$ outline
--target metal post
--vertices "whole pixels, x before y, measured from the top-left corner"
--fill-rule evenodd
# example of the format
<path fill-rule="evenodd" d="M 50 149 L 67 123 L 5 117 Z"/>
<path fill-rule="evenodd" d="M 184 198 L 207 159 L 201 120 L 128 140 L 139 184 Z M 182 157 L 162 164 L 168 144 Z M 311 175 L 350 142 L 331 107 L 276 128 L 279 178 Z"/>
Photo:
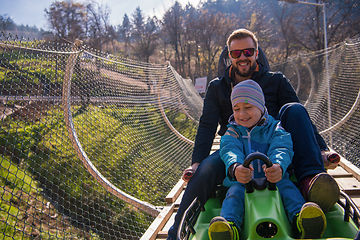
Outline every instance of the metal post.
<path fill-rule="evenodd" d="M 325 3 L 322 3 L 323 8 L 323 12 L 324 32 L 324 39 L 325 57 L 325 61 L 326 81 L 328 85 L 328 118 L 329 124 L 328 128 L 331 128 L 332 124 L 331 113 L 331 88 L 330 84 L 329 67 L 328 55 L 327 36 L 327 29 L 326 14 L 326 10 Z M 330 130 L 329 135 L 329 140 L 330 146 L 332 149 L 332 133 Z"/>

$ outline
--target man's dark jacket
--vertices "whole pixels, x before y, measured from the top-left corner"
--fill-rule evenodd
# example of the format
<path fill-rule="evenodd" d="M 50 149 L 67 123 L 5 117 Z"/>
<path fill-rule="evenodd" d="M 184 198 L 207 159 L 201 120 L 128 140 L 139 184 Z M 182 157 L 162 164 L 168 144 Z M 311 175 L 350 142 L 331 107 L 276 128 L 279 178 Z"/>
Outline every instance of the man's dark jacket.
<path fill-rule="evenodd" d="M 226 132 L 229 117 L 233 114 L 230 96 L 232 89 L 235 85 L 235 83 L 230 76 L 234 74 L 230 66 L 220 79 L 216 78 L 210 82 L 205 97 L 203 111 L 199 124 L 192 157 L 192 164 L 199 163 L 209 155 L 211 149 L 218 125 L 220 123 L 220 129 L 217 133 L 222 136 Z M 259 71 L 255 71 L 251 78 L 261 86 L 265 97 L 265 104 L 270 115 L 276 118 L 282 106 L 287 103 L 296 102 L 300 102 L 295 92 L 288 79 L 280 72 L 270 72 L 259 63 Z M 315 134 L 321 149 L 326 149 L 326 144 L 319 134 L 315 126 L 313 124 Z"/>

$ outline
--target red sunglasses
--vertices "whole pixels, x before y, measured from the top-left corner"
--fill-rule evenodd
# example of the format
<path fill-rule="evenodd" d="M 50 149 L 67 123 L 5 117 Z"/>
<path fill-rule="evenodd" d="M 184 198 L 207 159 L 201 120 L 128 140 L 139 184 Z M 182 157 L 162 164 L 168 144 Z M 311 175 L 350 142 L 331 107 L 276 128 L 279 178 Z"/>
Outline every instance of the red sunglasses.
<path fill-rule="evenodd" d="M 255 49 L 256 48 L 248 48 L 246 49 L 238 50 L 234 50 L 230 51 L 229 56 L 235 59 L 240 57 L 243 52 L 245 57 L 250 57 L 254 55 Z"/>

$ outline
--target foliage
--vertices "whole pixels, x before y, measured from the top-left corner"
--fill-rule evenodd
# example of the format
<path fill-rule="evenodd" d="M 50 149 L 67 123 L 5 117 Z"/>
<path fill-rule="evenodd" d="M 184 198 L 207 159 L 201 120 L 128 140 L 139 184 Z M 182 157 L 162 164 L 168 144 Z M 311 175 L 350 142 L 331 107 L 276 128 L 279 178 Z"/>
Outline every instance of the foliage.
<path fill-rule="evenodd" d="M 101 227 L 103 221 L 111 229 L 120 229 L 118 233 L 120 237 L 123 231 L 132 231 L 135 235 L 145 230 L 149 224 L 148 216 L 130 205 L 118 200 L 97 183 L 93 177 L 83 166 L 74 150 L 68 136 L 64 137 L 63 133 L 67 132 L 61 109 L 53 108 L 46 111 L 46 116 L 39 121 L 25 122 L 19 119 L 8 117 L 3 121 L 0 136 L 0 144 L 4 150 L 1 165 L 1 170 L 3 185 L 12 188 L 12 190 L 3 190 L 14 194 L 3 193 L 2 208 L 5 212 L 1 219 L 8 219 L 5 231 L 8 236 L 13 236 L 21 221 L 16 221 L 16 216 L 21 219 L 19 212 L 22 206 L 10 207 L 12 200 L 8 198 L 14 195 L 24 195 L 32 196 L 44 203 L 44 198 L 38 187 L 40 183 L 45 193 L 49 191 L 56 194 L 47 195 L 57 204 L 58 211 L 73 218 L 81 224 Z M 90 106 L 84 111 L 77 112 L 81 107 L 74 107 L 74 122 L 83 148 L 99 171 L 115 185 L 127 193 L 142 200 L 159 204 L 163 204 L 164 198 L 173 185 L 174 181 L 171 177 L 163 177 L 161 173 L 168 170 L 168 158 L 175 157 L 173 152 L 176 146 L 167 146 L 170 151 L 164 154 L 164 159 L 156 159 L 157 165 L 152 164 L 152 158 L 157 155 L 157 148 L 163 144 L 170 144 L 163 139 L 153 135 L 153 130 L 148 126 L 156 126 L 157 132 L 161 132 L 164 137 L 171 134 L 168 129 L 157 109 L 149 104 L 146 108 L 147 118 L 139 121 L 136 114 L 144 110 L 135 106 L 122 108 L 112 105 L 102 108 Z M 194 138 L 196 125 L 187 119 L 184 113 L 168 113 L 175 127 L 179 128 L 183 135 Z M 50 238 L 55 232 L 40 231 L 35 225 L 31 229 L 46 238 Z M 124 220 L 138 223 L 137 226 L 125 224 Z M 181 173 L 181 169 L 172 171 L 177 178 Z M 57 234 L 67 234 L 58 229 Z M 92 119 L 91 125 L 86 124 Z M 117 176 L 129 176 L 123 178 Z"/>
<path fill-rule="evenodd" d="M 16 59 L 11 59 L 14 55 L 7 51 L 2 51 L 0 54 L 1 61 L 0 68 L 0 74 L 3 80 L 1 90 L 1 94 L 6 95 L 27 95 L 31 92 L 42 92 L 45 96 L 51 88 L 55 91 L 59 88 L 58 84 L 63 81 L 64 72 L 57 59 L 56 55 L 52 57 L 48 55 L 43 55 L 39 53 L 35 56 L 19 51 Z"/>
<path fill-rule="evenodd" d="M 49 239 L 62 238 L 68 238 L 65 236 L 74 235 L 78 235 L 80 240 L 82 234 L 73 228 L 62 229 L 60 222 L 65 222 L 62 218 L 55 209 L 55 208 L 49 205 L 45 207 L 42 205 L 47 201 L 41 193 L 42 189 L 38 187 L 38 182 L 26 168 L 26 163 L 16 164 L 7 156 L 2 155 L 0 158 L 0 183 L 2 187 L 0 191 L 1 198 L 0 203 L 1 210 L 0 215 L 1 222 L 0 227 L 0 239 L 33 239 L 33 237 L 37 237 Z M 51 221 L 39 228 L 35 222 L 30 218 L 40 218 L 45 219 L 51 217 L 56 224 L 56 228 L 54 227 L 50 230 Z M 36 202 L 34 206 L 30 204 Z"/>

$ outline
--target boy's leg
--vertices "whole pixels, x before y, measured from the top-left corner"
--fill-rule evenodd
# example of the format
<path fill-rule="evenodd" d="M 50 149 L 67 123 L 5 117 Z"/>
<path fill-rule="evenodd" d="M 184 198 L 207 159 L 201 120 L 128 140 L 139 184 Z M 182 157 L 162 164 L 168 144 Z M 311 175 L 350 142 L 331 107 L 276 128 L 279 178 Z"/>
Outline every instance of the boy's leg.
<path fill-rule="evenodd" d="M 315 135 L 313 126 L 307 111 L 303 105 L 299 103 L 291 103 L 283 106 L 279 113 L 279 118 L 284 129 L 292 134 L 294 156 L 292 162 L 296 177 L 300 183 L 300 190 L 302 194 L 307 201 L 312 201 L 316 203 L 326 212 L 336 203 L 339 198 L 340 193 L 339 188 L 335 180 L 329 175 L 326 172 L 318 143 Z M 327 196 L 326 198 L 317 196 Z M 318 177 L 317 173 L 322 177 Z"/>
<path fill-rule="evenodd" d="M 208 233 L 210 240 L 235 240 L 239 239 L 240 228 L 242 224 L 244 215 L 245 189 L 244 185 L 237 183 L 232 185 L 227 192 L 226 197 L 223 202 L 220 217 L 215 217 L 211 220 Z"/>
<path fill-rule="evenodd" d="M 186 188 L 182 199 L 180 203 L 179 208 L 176 214 L 174 223 L 171 227 L 168 232 L 168 239 L 175 240 L 180 222 L 182 218 L 184 213 L 189 206 L 196 197 L 198 197 L 201 203 L 204 205 L 211 195 L 216 186 L 222 183 L 225 177 L 225 166 L 219 155 L 219 151 L 216 151 L 205 159 L 201 163 L 194 174 L 189 181 Z"/>
<path fill-rule="evenodd" d="M 222 205 L 220 216 L 225 218 L 226 220 L 231 222 L 235 222 L 236 224 L 239 228 L 240 229 L 243 222 L 245 207 L 245 188 L 244 184 L 236 183 L 229 188 L 227 192 L 226 197 L 223 202 Z"/>
<path fill-rule="evenodd" d="M 321 238 L 325 230 L 326 226 L 326 219 L 324 214 L 320 207 L 316 203 L 310 202 L 306 203 L 300 192 L 292 182 L 286 176 L 277 183 L 280 195 L 283 201 L 284 207 L 287 214 L 289 220 L 292 225 L 292 229 L 294 234 L 296 238 Z"/>
<path fill-rule="evenodd" d="M 304 198 L 297 187 L 295 186 L 293 182 L 288 179 L 285 175 L 280 181 L 276 183 L 280 195 L 284 205 L 285 211 L 290 222 L 292 222 L 292 221 L 297 213 L 299 213 L 302 207 L 306 202 Z"/>

